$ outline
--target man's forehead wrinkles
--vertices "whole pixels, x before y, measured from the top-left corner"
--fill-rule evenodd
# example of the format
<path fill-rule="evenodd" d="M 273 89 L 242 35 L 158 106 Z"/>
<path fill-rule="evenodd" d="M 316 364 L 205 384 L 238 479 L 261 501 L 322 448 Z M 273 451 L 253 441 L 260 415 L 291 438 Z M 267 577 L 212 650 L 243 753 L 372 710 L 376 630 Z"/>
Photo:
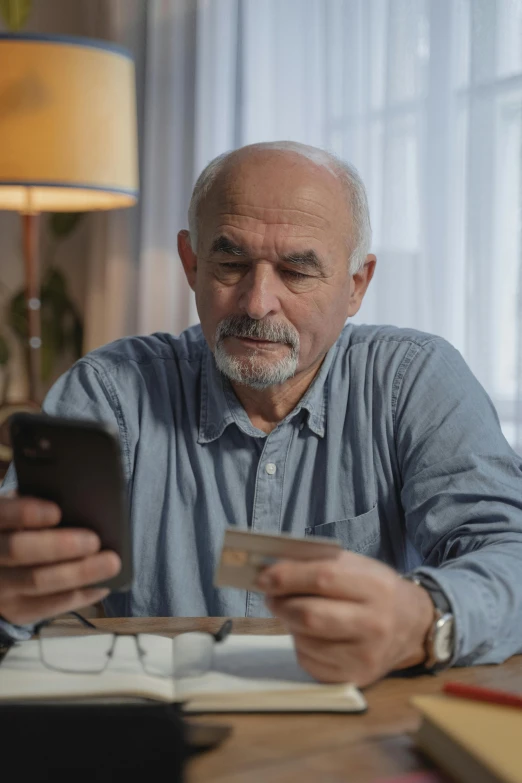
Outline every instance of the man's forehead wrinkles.
<path fill-rule="evenodd" d="M 309 204 L 319 208 L 321 210 L 330 213 L 332 209 L 325 206 L 324 202 L 314 198 L 307 196 L 302 196 L 298 199 L 306 204 Z"/>
<path fill-rule="evenodd" d="M 246 204 L 234 204 L 228 203 L 228 208 L 219 213 L 224 217 L 233 218 L 240 217 L 265 222 L 267 218 L 269 223 L 283 225 L 287 223 L 298 222 L 302 221 L 307 223 L 316 227 L 322 227 L 328 222 L 327 217 L 329 213 L 326 209 L 324 217 L 316 213 L 302 209 L 277 207 L 258 207 Z M 274 219 L 272 216 L 280 216 L 279 220 Z M 288 220 L 280 219 L 287 216 Z"/>
<path fill-rule="evenodd" d="M 267 235 L 267 226 L 260 221 L 261 225 L 257 228 L 249 227 L 248 229 L 231 223 L 226 223 L 220 224 L 216 232 L 217 237 L 220 233 L 237 232 L 246 232 L 250 235 L 260 236 L 263 240 Z M 293 235 L 294 239 L 316 241 L 322 237 L 315 234 L 305 233 L 298 232 L 300 233 Z M 271 223 L 270 228 L 280 225 L 285 227 L 290 224 L 284 223 Z"/>

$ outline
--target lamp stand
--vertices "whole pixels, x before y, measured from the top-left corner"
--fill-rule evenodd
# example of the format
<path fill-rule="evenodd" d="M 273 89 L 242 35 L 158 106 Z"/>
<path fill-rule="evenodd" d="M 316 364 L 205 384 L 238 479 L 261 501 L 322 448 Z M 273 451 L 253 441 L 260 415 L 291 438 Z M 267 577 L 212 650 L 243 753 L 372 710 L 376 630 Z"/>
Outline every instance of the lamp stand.
<path fill-rule="evenodd" d="M 39 225 L 39 213 L 22 213 L 23 233 L 23 241 L 25 265 L 25 296 L 28 318 L 28 343 L 29 373 L 29 398 L 31 402 L 40 404 L 41 352 L 41 315 L 39 261 L 39 239 L 38 235 Z"/>

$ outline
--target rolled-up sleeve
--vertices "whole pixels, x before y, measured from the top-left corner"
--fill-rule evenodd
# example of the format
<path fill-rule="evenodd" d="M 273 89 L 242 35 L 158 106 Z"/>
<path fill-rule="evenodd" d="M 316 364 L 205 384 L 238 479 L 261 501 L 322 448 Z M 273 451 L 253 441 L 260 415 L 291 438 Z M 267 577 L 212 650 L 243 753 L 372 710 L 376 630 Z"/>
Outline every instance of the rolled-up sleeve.
<path fill-rule="evenodd" d="M 493 404 L 458 352 L 444 340 L 436 338 L 423 346 L 412 346 L 398 373 L 393 404 L 398 459 L 402 477 L 401 501 L 404 509 L 408 536 L 424 560 L 416 572 L 428 575 L 438 583 L 448 598 L 455 617 L 456 647 L 453 663 L 459 665 L 501 662 L 513 654 L 522 652 L 522 459 L 512 450 L 502 434 Z"/>

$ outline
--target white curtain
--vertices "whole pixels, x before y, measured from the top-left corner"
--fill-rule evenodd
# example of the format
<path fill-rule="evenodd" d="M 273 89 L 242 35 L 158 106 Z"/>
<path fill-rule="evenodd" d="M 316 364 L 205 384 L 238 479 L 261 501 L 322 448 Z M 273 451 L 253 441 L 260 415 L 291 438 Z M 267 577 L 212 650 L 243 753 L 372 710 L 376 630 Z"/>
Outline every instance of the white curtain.
<path fill-rule="evenodd" d="M 368 188 L 378 269 L 356 321 L 409 326 L 445 336 L 460 350 L 496 404 L 507 439 L 522 453 L 522 250 L 519 233 L 522 204 L 522 2 L 518 0 L 147 0 L 110 0 L 112 36 L 134 47 L 141 65 L 139 86 L 142 97 L 142 202 L 134 217 L 132 259 L 126 254 L 130 233 L 123 220 L 105 236 L 106 255 L 97 262 L 105 281 L 89 323 L 96 323 L 102 310 L 111 330 L 98 329 L 96 343 L 128 332 L 178 331 L 197 320 L 193 300 L 182 274 L 176 250 L 176 231 L 187 226 L 186 213 L 191 188 L 200 169 L 219 152 L 258 140 L 292 139 L 326 148 L 357 165 Z"/>

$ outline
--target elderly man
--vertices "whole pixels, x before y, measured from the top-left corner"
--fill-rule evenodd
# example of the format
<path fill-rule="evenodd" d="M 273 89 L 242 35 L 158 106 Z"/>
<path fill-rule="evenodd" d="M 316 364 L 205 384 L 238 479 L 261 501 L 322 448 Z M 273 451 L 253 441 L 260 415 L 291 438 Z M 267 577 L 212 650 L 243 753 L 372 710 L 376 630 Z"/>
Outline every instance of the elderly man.
<path fill-rule="evenodd" d="M 202 323 L 175 337 L 165 334 L 121 340 L 85 356 L 53 387 L 44 406 L 48 413 L 108 421 L 119 428 L 129 493 L 136 579 L 130 593 L 106 596 L 105 607 L 110 615 L 180 615 L 279 616 L 293 635 L 301 665 L 321 681 L 351 680 L 363 686 L 393 670 L 431 671 L 452 664 L 499 662 L 522 648 L 522 464 L 503 438 L 492 404 L 455 349 L 438 337 L 405 328 L 344 325 L 358 310 L 375 270 L 365 189 L 355 170 L 326 153 L 300 144 L 284 142 L 252 145 L 215 159 L 199 177 L 190 203 L 189 230 L 179 232 L 179 253 Z M 4 498 L 0 504 L 0 613 L 4 635 L 23 634 L 22 625 L 105 598 L 104 592 L 85 586 L 115 575 L 120 565 L 114 552 L 98 552 L 99 542 L 92 533 L 57 529 L 59 509 L 35 500 Z M 263 571 L 259 579 L 260 593 L 214 588 L 212 579 L 225 526 L 267 532 L 340 538 L 346 550 L 335 560 L 305 563 L 282 561 Z M 16 486 L 11 472 L 5 489 Z"/>

